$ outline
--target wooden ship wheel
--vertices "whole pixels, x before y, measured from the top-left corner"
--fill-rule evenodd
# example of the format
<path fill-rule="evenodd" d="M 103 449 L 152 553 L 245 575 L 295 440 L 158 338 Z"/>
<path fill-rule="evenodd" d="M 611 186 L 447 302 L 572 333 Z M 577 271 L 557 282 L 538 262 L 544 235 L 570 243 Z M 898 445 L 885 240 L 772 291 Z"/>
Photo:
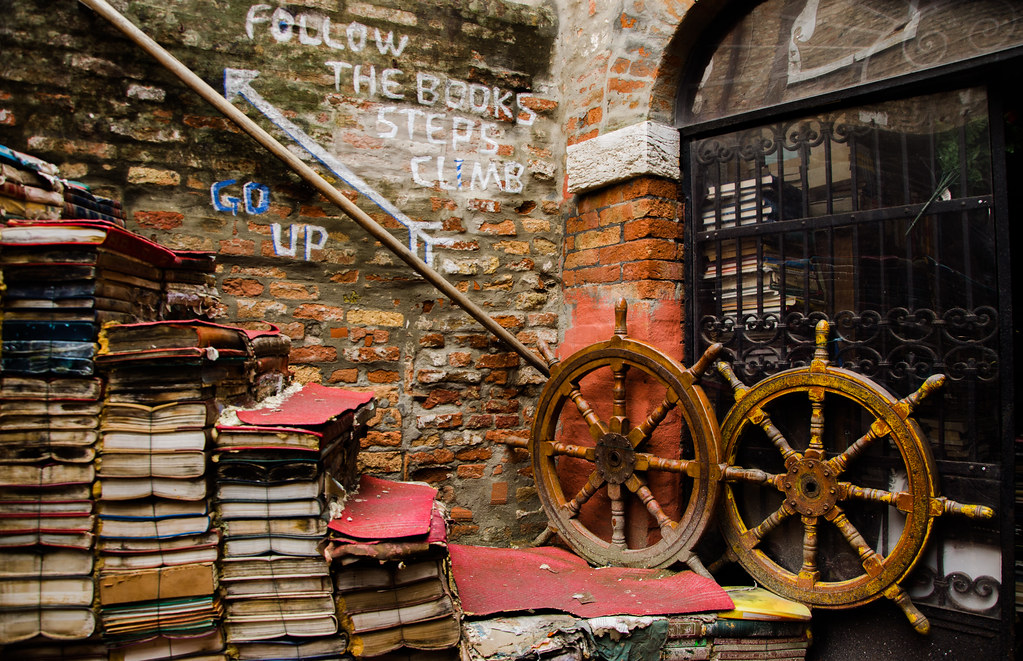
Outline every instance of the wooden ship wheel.
<path fill-rule="evenodd" d="M 720 346 L 715 346 L 689 371 L 650 345 L 628 338 L 625 301 L 618 301 L 612 338 L 586 347 L 560 362 L 542 345 L 552 375 L 541 393 L 529 443 L 534 476 L 542 506 L 550 521 L 548 531 L 556 532 L 577 554 L 594 564 L 639 567 L 665 567 L 680 560 L 704 575 L 706 571 L 692 550 L 711 518 L 719 490 L 719 428 L 702 390 L 695 383 L 700 374 L 709 368 Z M 671 506 L 663 506 L 652 483 L 665 481 L 654 473 L 670 474 L 674 490 Z M 661 427 L 676 429 L 683 429 L 667 442 L 653 443 Z M 644 397 L 633 396 L 642 389 Z"/>
<path fill-rule="evenodd" d="M 723 421 L 723 534 L 728 546 L 727 559 L 736 560 L 758 583 L 785 597 L 819 608 L 851 608 L 885 596 L 898 603 L 918 632 L 927 633 L 930 625 L 900 585 L 920 558 L 936 516 L 951 512 L 982 519 L 994 516 L 991 508 L 960 504 L 937 495 L 937 471 L 926 439 L 910 415 L 921 399 L 941 386 L 945 376 L 933 375 L 914 393 L 898 401 L 867 377 L 830 365 L 826 348 L 829 326 L 824 320 L 816 328 L 816 351 L 809 366 L 782 371 L 746 388 L 723 361 L 717 367 L 734 389 L 735 403 Z M 786 434 L 799 427 L 807 444 L 800 452 Z M 758 461 L 755 467 L 741 467 L 743 461 Z"/>

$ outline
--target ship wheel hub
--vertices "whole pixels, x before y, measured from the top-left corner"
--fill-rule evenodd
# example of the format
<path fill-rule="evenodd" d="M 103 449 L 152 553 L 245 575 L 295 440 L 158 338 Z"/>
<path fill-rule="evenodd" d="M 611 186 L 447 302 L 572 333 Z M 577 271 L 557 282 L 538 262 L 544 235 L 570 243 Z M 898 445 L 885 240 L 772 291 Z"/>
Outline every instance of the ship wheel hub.
<path fill-rule="evenodd" d="M 633 474 L 636 462 L 636 454 L 627 438 L 621 434 L 610 432 L 603 435 L 597 442 L 595 452 L 595 460 L 596 468 L 602 478 L 609 483 L 616 484 L 621 484 L 627 481 Z"/>
<path fill-rule="evenodd" d="M 801 459 L 791 464 L 784 478 L 783 485 L 789 507 L 800 514 L 809 517 L 823 516 L 833 508 L 838 499 L 839 494 L 837 477 L 832 469 L 817 459 Z"/>

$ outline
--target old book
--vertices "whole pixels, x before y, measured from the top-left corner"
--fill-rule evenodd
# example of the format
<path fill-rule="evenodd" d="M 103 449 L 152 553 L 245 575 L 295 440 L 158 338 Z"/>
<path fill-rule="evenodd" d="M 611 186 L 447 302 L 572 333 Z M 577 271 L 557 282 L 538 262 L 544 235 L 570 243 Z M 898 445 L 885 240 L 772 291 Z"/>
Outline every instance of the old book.
<path fill-rule="evenodd" d="M 6 515 L 0 518 L 0 535 L 14 535 L 19 533 L 40 532 L 51 533 L 76 532 L 90 532 L 94 529 L 95 520 L 92 515 L 60 514 L 45 515 L 37 514 L 30 514 L 19 516 Z"/>
<path fill-rule="evenodd" d="M 348 646 L 348 635 L 340 630 L 337 634 L 328 636 L 308 639 L 296 638 L 291 639 L 265 640 L 250 642 L 238 642 L 234 644 L 238 661 L 263 661 L 267 659 L 344 659 L 343 655 Z"/>
<path fill-rule="evenodd" d="M 312 516 L 308 517 L 290 517 L 275 519 L 271 518 L 239 519 L 226 520 L 222 522 L 222 527 L 226 535 L 233 536 L 263 535 L 316 536 L 322 538 L 326 533 L 326 522 L 320 517 Z"/>
<path fill-rule="evenodd" d="M 201 597 L 213 594 L 216 588 L 214 564 L 190 564 L 172 567 L 130 571 L 102 571 L 97 578 L 100 602 L 104 606 L 110 605 L 159 600 L 169 600 L 187 597 Z"/>
<path fill-rule="evenodd" d="M 0 472 L 0 486 L 37 486 L 84 483 L 92 482 L 94 478 L 94 466 L 90 463 L 54 463 L 42 465 L 10 465 Z"/>
<path fill-rule="evenodd" d="M 2 554 L 3 561 L 0 565 L 0 579 L 15 578 L 37 578 L 43 576 L 88 576 L 93 572 L 94 560 L 91 552 L 78 549 L 50 549 L 40 550 L 29 548 L 25 549 L 9 549 Z"/>
<path fill-rule="evenodd" d="M 295 615 L 284 618 L 278 617 L 265 618 L 260 616 L 252 617 L 230 616 L 225 619 L 225 631 L 229 643 L 259 641 L 287 636 L 306 638 L 317 636 L 332 636 L 338 631 L 337 616 L 331 615 Z"/>
<path fill-rule="evenodd" d="M 432 601 L 382 610 L 375 610 L 349 614 L 353 629 L 356 633 L 360 633 L 400 627 L 408 623 L 414 623 L 448 617 L 454 618 L 454 607 L 450 596 L 446 595 Z"/>
<path fill-rule="evenodd" d="M 324 570 L 320 575 L 310 576 L 290 576 L 246 579 L 242 580 L 226 581 L 222 580 L 222 585 L 227 599 L 254 598 L 272 598 L 290 596 L 330 595 L 331 589 L 330 578 Z"/>
<path fill-rule="evenodd" d="M 206 468 L 206 453 L 199 451 L 129 452 L 105 448 L 97 464 L 97 472 L 100 478 L 116 477 L 133 478 L 150 476 L 164 478 L 196 478 L 204 475 Z"/>
<path fill-rule="evenodd" d="M 101 560 L 105 562 L 113 562 L 112 558 L 116 555 L 128 556 L 133 555 L 157 555 L 171 553 L 181 553 L 198 549 L 216 548 L 220 540 L 219 531 L 215 528 L 205 533 L 196 535 L 185 535 L 167 538 L 101 538 L 97 543 L 97 549 L 101 555 Z M 133 564 L 126 557 L 123 564 Z"/>
<path fill-rule="evenodd" d="M 0 397 L 6 400 L 41 400 L 45 401 L 56 400 L 88 400 L 95 401 L 101 398 L 103 383 L 99 378 L 64 378 L 15 376 L 7 374 L 0 376 Z"/>
<path fill-rule="evenodd" d="M 228 426 L 218 425 L 215 437 L 215 444 L 218 449 L 245 448 L 285 448 L 320 449 L 321 435 L 304 429 L 279 427 Z"/>
<path fill-rule="evenodd" d="M 12 610 L 4 613 L 4 617 L 0 618 L 0 644 L 7 644 L 27 640 L 41 635 L 53 640 L 82 640 L 91 636 L 95 629 L 96 621 L 91 607 L 81 607 L 77 608 L 47 608 L 43 609 L 31 608 Z"/>
<path fill-rule="evenodd" d="M 176 402 L 154 405 L 131 403 L 108 403 L 103 410 L 102 430 L 107 431 L 129 431 L 150 433 L 191 429 L 201 429 L 213 423 L 216 409 L 215 404 L 211 399 L 207 401 Z"/>
<path fill-rule="evenodd" d="M 220 565 L 220 577 L 222 582 L 281 577 L 286 578 L 290 577 L 313 576 L 324 575 L 327 571 L 327 565 L 322 557 L 314 558 L 309 558 L 278 555 L 264 555 L 249 557 L 224 557 Z"/>
<path fill-rule="evenodd" d="M 225 556 L 230 557 L 263 555 L 264 554 L 274 554 L 323 558 L 318 549 L 321 539 L 315 537 L 301 536 L 264 535 L 265 536 L 225 537 L 223 547 Z"/>
<path fill-rule="evenodd" d="M 438 581 L 445 580 L 443 572 L 443 560 L 438 558 L 398 563 L 394 562 L 383 563 L 360 561 L 337 570 L 334 573 L 336 590 L 340 593 L 359 591 L 385 589 L 430 580 Z"/>
<path fill-rule="evenodd" d="M 16 429 L 0 429 L 0 445 L 24 445 L 29 444 L 51 446 L 89 446 L 95 444 L 98 438 L 98 433 L 94 430 L 66 430 L 32 429 L 28 430 Z"/>
<path fill-rule="evenodd" d="M 0 462 L 7 464 L 21 464 L 47 462 L 84 463 L 92 462 L 95 456 L 95 449 L 89 446 L 41 445 L 35 446 L 31 445 L 3 444 L 0 448 Z"/>
<path fill-rule="evenodd" d="M 92 605 L 94 591 L 93 580 L 91 576 L 72 577 L 68 576 L 38 576 L 30 578 L 8 578 L 0 579 L 0 611 L 11 609 L 43 607 L 87 607 Z"/>
<path fill-rule="evenodd" d="M 424 580 L 391 588 L 362 590 L 343 593 L 339 599 L 339 609 L 351 614 L 379 610 L 383 607 L 394 608 L 410 606 L 438 600 L 446 593 L 440 580 Z"/>
<path fill-rule="evenodd" d="M 222 633 L 218 627 L 203 635 L 184 637 L 157 636 L 149 640 L 135 643 L 125 647 L 115 647 L 110 650 L 109 661 L 151 661 L 177 659 L 186 659 L 190 661 L 210 661 L 223 657 L 224 641 Z"/>
<path fill-rule="evenodd" d="M 206 498 L 207 492 L 206 479 L 183 479 L 148 477 L 146 478 L 107 478 L 97 482 L 97 488 L 98 498 L 109 500 L 125 500 L 141 498 L 152 496 L 171 499 L 189 500 L 193 501 Z"/>
<path fill-rule="evenodd" d="M 98 566 L 112 570 L 129 570 L 164 567 L 198 563 L 210 563 L 218 561 L 218 552 L 217 545 L 213 545 L 145 553 L 117 553 L 107 552 L 100 560 Z"/>
<path fill-rule="evenodd" d="M 430 650 L 449 648 L 457 645 L 460 635 L 460 627 L 457 618 L 452 615 L 446 615 L 434 619 L 398 625 L 388 628 L 358 633 L 351 636 L 351 651 L 357 656 L 377 656 L 404 646 L 417 649 Z"/>
<path fill-rule="evenodd" d="M 102 538 L 160 538 L 175 537 L 185 535 L 199 535 L 209 531 L 213 521 L 209 515 L 203 516 L 180 516 L 156 518 L 135 517 L 113 518 L 100 516 L 97 534 Z"/>
<path fill-rule="evenodd" d="M 93 512 L 93 501 L 86 499 L 64 499 L 60 492 L 48 490 L 38 490 L 42 492 L 35 495 L 36 500 L 26 500 L 0 499 L 0 515 L 30 514 L 35 515 L 66 514 L 87 515 Z"/>
<path fill-rule="evenodd" d="M 311 481 L 318 478 L 320 471 L 318 456 L 312 452 L 278 452 L 274 453 L 274 458 L 264 458 L 267 454 L 259 455 L 255 452 L 247 452 L 242 456 L 252 460 L 245 460 L 236 453 L 218 453 L 215 460 L 217 464 L 216 474 L 218 481 L 223 483 L 232 482 L 264 482 L 268 483 L 303 480 Z"/>
<path fill-rule="evenodd" d="M 63 532 L 27 531 L 0 535 L 0 548 L 7 548 L 37 546 L 85 549 L 92 549 L 94 537 L 92 532 Z"/>
<path fill-rule="evenodd" d="M 107 431 L 104 424 L 104 431 L 100 434 L 101 445 L 104 452 L 116 451 L 133 452 L 173 452 L 202 451 L 206 447 L 209 431 L 203 428 L 181 429 L 170 431 L 149 432 L 145 431 L 113 430 Z"/>
<path fill-rule="evenodd" d="M 172 321 L 112 326 L 103 330 L 100 334 L 100 354 L 105 355 L 165 348 L 209 347 L 247 351 L 247 339 L 244 333 L 238 328 L 200 321 Z"/>
<path fill-rule="evenodd" d="M 222 501 L 276 501 L 306 499 L 315 499 L 321 494 L 321 482 L 317 480 L 298 480 L 274 483 L 256 482 L 229 482 L 220 480 L 218 484 L 218 498 Z"/>
<path fill-rule="evenodd" d="M 98 417 L 101 411 L 101 404 L 97 401 L 81 401 L 56 399 L 50 400 L 18 400 L 0 399 L 0 419 L 4 424 L 22 417 L 32 416 L 36 418 L 71 418 L 76 420 L 89 417 L 93 427 L 98 423 Z M 67 423 L 57 422 L 62 425 Z"/>
<path fill-rule="evenodd" d="M 262 517 L 269 518 L 296 517 L 311 517 L 321 515 L 323 507 L 319 499 L 297 499 L 295 500 L 273 500 L 251 501 L 232 500 L 232 501 L 218 500 L 218 509 L 221 519 L 227 520 L 234 519 L 250 519 Z"/>
<path fill-rule="evenodd" d="M 335 614 L 335 608 L 332 596 L 328 592 L 313 596 L 294 596 L 286 594 L 276 594 L 266 597 L 247 596 L 242 598 L 228 599 L 226 603 L 226 613 L 228 618 L 289 617 L 304 615 L 313 615 L 326 616 Z"/>

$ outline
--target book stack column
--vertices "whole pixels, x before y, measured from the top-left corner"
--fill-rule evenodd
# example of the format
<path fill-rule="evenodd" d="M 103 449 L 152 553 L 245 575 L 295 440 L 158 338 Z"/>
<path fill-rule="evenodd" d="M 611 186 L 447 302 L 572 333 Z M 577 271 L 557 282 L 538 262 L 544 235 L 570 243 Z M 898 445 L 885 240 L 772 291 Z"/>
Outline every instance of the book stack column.
<path fill-rule="evenodd" d="M 394 482 L 363 475 L 356 493 L 349 497 L 342 512 L 329 523 L 330 540 L 325 553 L 331 559 L 337 597 L 345 628 L 352 636 L 351 650 L 357 657 L 393 660 L 449 658 L 460 637 L 459 615 L 448 586 L 446 528 L 443 512 L 436 500 L 437 489 L 424 484 Z"/>
<path fill-rule="evenodd" d="M 140 324 L 111 325 L 102 329 L 96 361 L 107 378 L 107 393 L 102 414 L 98 475 L 100 572 L 98 576 L 100 615 L 107 643 L 126 658 L 145 659 L 192 653 L 220 654 L 224 645 L 218 622 L 223 610 L 217 590 L 216 568 L 219 536 L 208 508 L 208 445 L 222 382 L 226 384 L 226 398 L 244 395 L 250 356 L 247 337 L 241 329 L 198 321 L 170 321 Z"/>
<path fill-rule="evenodd" d="M 256 409 L 227 409 L 218 421 L 215 447 L 217 513 L 225 534 L 221 564 L 226 603 L 225 634 L 241 660 L 269 658 L 339 658 L 349 643 L 345 633 L 339 633 L 329 569 L 319 550 L 326 534 L 324 483 L 334 479 L 324 473 L 324 465 L 332 465 L 343 480 L 333 488 L 341 492 L 354 481 L 354 466 L 347 463 L 353 445 L 358 448 L 357 432 L 372 408 L 372 395 L 311 384 L 293 387 Z"/>

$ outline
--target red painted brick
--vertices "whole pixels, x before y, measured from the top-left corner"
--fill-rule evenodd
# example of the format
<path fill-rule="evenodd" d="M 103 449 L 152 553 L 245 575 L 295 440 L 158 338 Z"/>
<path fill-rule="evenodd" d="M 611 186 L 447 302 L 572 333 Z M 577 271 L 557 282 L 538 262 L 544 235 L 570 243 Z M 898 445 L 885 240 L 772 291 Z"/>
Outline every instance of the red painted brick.
<path fill-rule="evenodd" d="M 509 491 L 509 486 L 507 482 L 493 482 L 491 488 L 491 505 L 498 505 L 507 504 Z M 497 472 L 495 469 L 495 475 Z"/>
<path fill-rule="evenodd" d="M 219 241 L 219 252 L 223 254 L 234 255 L 255 255 L 255 241 L 236 238 Z"/>
<path fill-rule="evenodd" d="M 621 267 L 618 265 L 612 265 L 598 267 L 579 269 L 565 273 L 563 277 L 565 286 L 577 286 L 589 284 L 596 284 L 616 282 L 621 279 Z"/>
<path fill-rule="evenodd" d="M 345 369 L 339 369 L 332 372 L 328 379 L 328 382 L 333 383 L 355 383 L 358 379 L 358 369 L 352 368 Z"/>
<path fill-rule="evenodd" d="M 136 211 L 133 215 L 134 220 L 142 227 L 163 230 L 170 230 L 178 228 L 183 224 L 184 214 L 178 212 L 164 211 Z"/>
<path fill-rule="evenodd" d="M 678 301 L 680 298 L 679 286 L 674 282 L 661 280 L 653 281 L 644 281 L 635 282 L 635 288 L 637 297 L 641 299 L 667 301 Z"/>
<path fill-rule="evenodd" d="M 622 270 L 623 280 L 681 280 L 683 276 L 682 264 L 676 261 L 648 260 L 624 264 Z"/>

